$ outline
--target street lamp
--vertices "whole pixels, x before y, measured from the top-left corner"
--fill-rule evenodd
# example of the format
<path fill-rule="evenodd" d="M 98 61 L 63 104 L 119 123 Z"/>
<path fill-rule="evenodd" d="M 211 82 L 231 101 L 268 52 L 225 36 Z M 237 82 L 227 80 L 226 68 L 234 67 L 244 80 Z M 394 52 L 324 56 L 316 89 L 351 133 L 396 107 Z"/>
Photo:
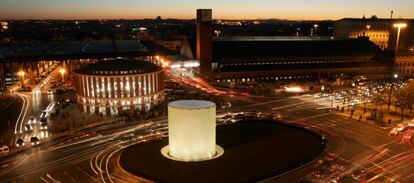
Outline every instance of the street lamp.
<path fill-rule="evenodd" d="M 218 38 L 221 33 L 221 31 L 219 30 L 215 30 L 214 33 L 216 34 L 216 38 L 217 36 Z"/>
<path fill-rule="evenodd" d="M 363 33 L 364 35 L 362 36 L 366 36 L 366 34 L 369 33 L 371 26 L 372 25 L 366 25 L 366 29 L 367 33 L 365 32 Z M 367 37 L 369 37 L 368 35 Z"/>
<path fill-rule="evenodd" d="M 62 68 L 58 71 L 61 73 L 62 78 L 62 82 L 64 82 L 64 75 L 66 71 L 64 68 Z"/>
<path fill-rule="evenodd" d="M 18 73 L 19 77 L 20 77 L 21 85 L 22 89 L 24 86 L 24 77 L 26 73 L 22 70 L 21 69 Z"/>
<path fill-rule="evenodd" d="M 405 23 L 397 23 L 393 25 L 393 27 L 398 29 L 397 36 L 395 51 L 395 60 L 397 56 L 397 54 L 399 43 L 401 28 L 403 28 L 407 27 L 407 24 Z"/>
<path fill-rule="evenodd" d="M 314 24 L 314 27 L 315 37 L 317 37 L 317 29 L 319 25 L 318 24 Z"/>

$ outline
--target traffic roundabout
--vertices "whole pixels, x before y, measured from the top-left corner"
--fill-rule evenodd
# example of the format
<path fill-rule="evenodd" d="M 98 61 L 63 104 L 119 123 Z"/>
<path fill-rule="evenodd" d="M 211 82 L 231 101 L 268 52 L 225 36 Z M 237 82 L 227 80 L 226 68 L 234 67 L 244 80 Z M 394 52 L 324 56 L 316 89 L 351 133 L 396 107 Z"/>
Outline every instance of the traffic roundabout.
<path fill-rule="evenodd" d="M 264 180 L 275 177 L 300 167 L 318 158 L 325 152 L 327 145 L 323 137 L 318 134 L 303 128 L 281 122 L 257 119 L 259 120 L 244 120 L 217 127 L 217 133 L 216 140 L 217 144 L 224 149 L 225 153 L 218 157 L 207 161 L 191 162 L 177 161 L 162 155 L 159 150 L 168 145 L 168 138 L 162 138 L 149 142 L 136 144 L 123 148 L 118 159 L 118 163 L 123 170 L 131 175 L 156 182 L 254 182 Z"/>

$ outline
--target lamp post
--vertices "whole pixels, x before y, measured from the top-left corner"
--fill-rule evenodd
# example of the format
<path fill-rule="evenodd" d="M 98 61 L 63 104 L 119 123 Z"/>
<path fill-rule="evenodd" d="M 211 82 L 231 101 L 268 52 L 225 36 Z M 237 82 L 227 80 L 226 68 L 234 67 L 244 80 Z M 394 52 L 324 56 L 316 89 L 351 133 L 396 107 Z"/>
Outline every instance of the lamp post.
<path fill-rule="evenodd" d="M 25 72 L 22 70 L 21 69 L 18 73 L 18 74 L 20 78 L 21 84 L 21 88 L 25 87 L 24 86 L 24 80 Z"/>
<path fill-rule="evenodd" d="M 221 31 L 219 30 L 215 30 L 214 33 L 216 34 L 216 38 L 217 36 L 218 38 L 221 33 Z"/>
<path fill-rule="evenodd" d="M 61 73 L 62 79 L 62 84 L 64 81 L 64 75 L 66 71 L 64 68 L 62 68 L 58 71 Z"/>
<path fill-rule="evenodd" d="M 397 62 L 397 56 L 399 43 L 400 37 L 401 29 L 407 27 L 407 24 L 405 23 L 396 23 L 392 26 L 395 28 L 397 28 L 397 37 L 395 49 L 394 58 L 394 62 Z M 396 81 L 392 81 L 391 95 L 393 94 L 394 82 Z M 394 79 L 398 79 L 398 74 L 396 73 L 394 73 Z M 390 107 L 390 100 L 389 98 L 388 111 Z"/>
<path fill-rule="evenodd" d="M 317 29 L 319 25 L 318 24 L 314 24 L 314 29 L 315 37 L 317 37 Z"/>
<path fill-rule="evenodd" d="M 365 35 L 369 33 L 371 26 L 372 25 L 366 25 L 366 32 L 362 33 L 365 34 L 362 36 L 366 36 L 368 37 L 370 36 Z"/>
<path fill-rule="evenodd" d="M 397 58 L 397 54 L 398 50 L 399 42 L 401 29 L 407 27 L 407 24 L 405 23 L 397 23 L 392 26 L 395 28 L 397 28 L 397 37 L 395 51 L 395 59 Z"/>

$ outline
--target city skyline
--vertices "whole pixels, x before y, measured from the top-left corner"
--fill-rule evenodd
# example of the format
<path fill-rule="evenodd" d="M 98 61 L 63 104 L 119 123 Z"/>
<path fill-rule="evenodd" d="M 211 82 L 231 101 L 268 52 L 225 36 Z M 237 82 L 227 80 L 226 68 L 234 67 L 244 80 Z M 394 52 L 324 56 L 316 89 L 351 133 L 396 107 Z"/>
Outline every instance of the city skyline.
<path fill-rule="evenodd" d="M 390 18 L 390 11 L 394 11 L 394 18 L 414 18 L 414 13 L 409 8 L 414 6 L 414 2 L 406 0 L 388 1 L 382 0 L 378 1 L 370 0 L 361 2 L 357 0 L 344 1 L 334 0 L 318 0 L 310 2 L 306 0 L 296 0 L 287 2 L 279 1 L 261 0 L 252 2 L 248 1 L 232 0 L 221 2 L 217 0 L 211 0 L 203 2 L 198 2 L 187 0 L 172 0 L 167 2 L 153 1 L 145 1 L 123 0 L 117 1 L 105 0 L 101 1 L 95 0 L 86 1 L 76 0 L 70 2 L 61 0 L 40 0 L 35 2 L 24 0 L 3 0 L 0 10 L 0 19 L 134 19 L 155 18 L 160 15 L 163 18 L 194 19 L 194 10 L 200 8 L 210 8 L 214 10 L 214 19 L 268 19 L 273 18 L 295 20 L 336 20 L 345 17 L 354 17 L 356 18 L 364 16 L 369 17 L 375 15 L 380 18 Z"/>

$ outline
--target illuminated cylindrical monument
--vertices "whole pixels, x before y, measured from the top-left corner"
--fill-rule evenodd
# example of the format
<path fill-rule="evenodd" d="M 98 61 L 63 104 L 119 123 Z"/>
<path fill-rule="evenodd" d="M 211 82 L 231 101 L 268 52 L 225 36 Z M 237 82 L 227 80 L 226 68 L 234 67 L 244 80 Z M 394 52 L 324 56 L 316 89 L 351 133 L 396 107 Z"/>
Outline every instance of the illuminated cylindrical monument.
<path fill-rule="evenodd" d="M 169 103 L 168 108 L 169 141 L 169 145 L 162 150 L 163 155 L 178 161 L 201 161 L 214 158 L 223 153 L 223 149 L 216 145 L 216 107 L 215 103 L 209 101 L 195 100 L 182 100 Z"/>

